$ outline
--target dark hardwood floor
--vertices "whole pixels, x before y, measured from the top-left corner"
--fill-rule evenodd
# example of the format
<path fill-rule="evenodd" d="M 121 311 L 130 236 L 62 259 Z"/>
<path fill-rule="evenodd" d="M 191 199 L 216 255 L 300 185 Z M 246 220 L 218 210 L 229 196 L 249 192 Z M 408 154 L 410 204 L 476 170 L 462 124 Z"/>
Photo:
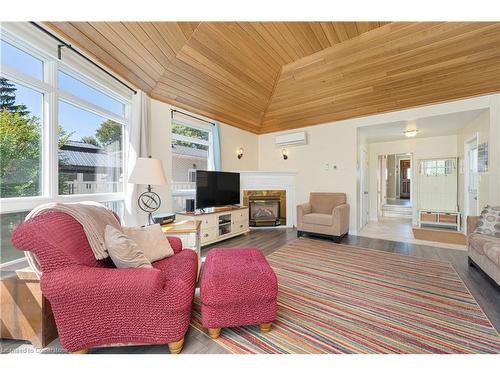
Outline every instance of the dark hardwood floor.
<path fill-rule="evenodd" d="M 445 261 L 451 263 L 469 290 L 499 333 L 500 331 L 500 291 L 479 271 L 473 267 L 469 267 L 467 261 L 467 255 L 465 251 L 434 247 L 430 246 L 377 239 L 350 235 L 342 240 L 344 244 L 411 256 Z M 252 230 L 249 234 L 230 239 L 201 249 L 203 258 L 211 248 L 224 247 L 256 247 L 262 250 L 267 256 L 292 240 L 296 239 L 296 231 L 292 229 L 260 229 Z M 183 353 L 227 353 L 227 351 L 205 334 L 190 328 L 187 334 Z M 153 346 L 141 346 L 102 348 L 92 349 L 92 353 L 142 353 L 146 354 L 163 353 L 168 353 L 167 345 L 157 345 Z M 0 352 L 25 352 L 33 351 L 33 347 L 26 342 L 13 340 L 0 340 Z M 55 340 L 43 353 L 63 352 L 59 344 L 59 340 Z"/>

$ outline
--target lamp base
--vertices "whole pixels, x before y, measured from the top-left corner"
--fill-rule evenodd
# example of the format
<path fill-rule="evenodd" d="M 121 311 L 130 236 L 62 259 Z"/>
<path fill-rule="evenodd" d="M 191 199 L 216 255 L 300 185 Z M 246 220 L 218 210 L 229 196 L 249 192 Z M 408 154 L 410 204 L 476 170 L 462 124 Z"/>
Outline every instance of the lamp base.
<path fill-rule="evenodd" d="M 148 225 L 151 225 L 153 222 L 152 214 L 160 208 L 161 204 L 161 199 L 157 193 L 153 192 L 149 184 L 147 191 L 142 193 L 138 198 L 138 205 L 140 209 L 148 214 Z"/>

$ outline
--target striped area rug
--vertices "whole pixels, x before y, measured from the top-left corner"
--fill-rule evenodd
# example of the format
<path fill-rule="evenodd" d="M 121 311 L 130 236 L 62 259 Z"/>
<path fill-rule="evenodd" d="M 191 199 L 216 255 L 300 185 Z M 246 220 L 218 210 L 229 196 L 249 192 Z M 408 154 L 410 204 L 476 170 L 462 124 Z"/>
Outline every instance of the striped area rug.
<path fill-rule="evenodd" d="M 217 342 L 233 353 L 500 353 L 500 337 L 450 264 L 445 262 L 429 260 L 309 239 L 297 239 L 270 255 L 267 259 L 277 274 L 279 284 L 278 315 L 271 332 L 261 334 L 257 326 L 225 328 Z M 198 330 L 203 330 L 200 324 L 199 301 L 196 299 L 192 324 Z"/>

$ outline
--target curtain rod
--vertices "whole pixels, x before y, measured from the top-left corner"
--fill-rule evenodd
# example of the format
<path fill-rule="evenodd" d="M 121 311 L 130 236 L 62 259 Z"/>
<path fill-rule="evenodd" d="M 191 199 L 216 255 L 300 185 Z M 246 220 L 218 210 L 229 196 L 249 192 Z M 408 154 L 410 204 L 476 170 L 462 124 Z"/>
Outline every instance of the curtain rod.
<path fill-rule="evenodd" d="M 184 115 L 198 120 L 201 121 L 208 123 L 215 126 L 215 122 L 213 122 L 200 118 L 184 112 L 177 110 L 173 109 L 175 110 L 171 110 L 171 118 L 173 118 L 173 113 L 176 112 Z"/>
<path fill-rule="evenodd" d="M 130 90 L 135 94 L 137 94 L 137 91 L 128 85 L 120 79 L 105 69 L 83 54 L 77 50 L 57 36 L 43 27 L 34 22 L 29 23 L 54 39 L 59 43 L 58 48 L 58 59 L 61 60 L 62 56 L 61 51 L 62 47 L 65 47 L 72 51 L 108 75 Z"/>

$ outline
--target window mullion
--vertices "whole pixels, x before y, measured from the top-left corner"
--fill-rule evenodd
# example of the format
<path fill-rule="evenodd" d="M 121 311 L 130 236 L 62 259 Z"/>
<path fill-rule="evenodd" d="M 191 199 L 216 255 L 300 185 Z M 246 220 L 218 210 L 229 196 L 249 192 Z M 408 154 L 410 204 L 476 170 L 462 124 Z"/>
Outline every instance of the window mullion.
<path fill-rule="evenodd" d="M 58 140 L 59 136 L 58 131 L 58 108 L 57 75 L 58 65 L 56 61 L 51 61 L 47 63 L 47 80 L 52 89 L 48 96 L 48 111 L 47 132 L 48 138 L 44 143 L 46 150 L 46 158 L 43 170 L 46 183 L 45 195 L 51 198 L 56 198 L 58 193 Z"/>

